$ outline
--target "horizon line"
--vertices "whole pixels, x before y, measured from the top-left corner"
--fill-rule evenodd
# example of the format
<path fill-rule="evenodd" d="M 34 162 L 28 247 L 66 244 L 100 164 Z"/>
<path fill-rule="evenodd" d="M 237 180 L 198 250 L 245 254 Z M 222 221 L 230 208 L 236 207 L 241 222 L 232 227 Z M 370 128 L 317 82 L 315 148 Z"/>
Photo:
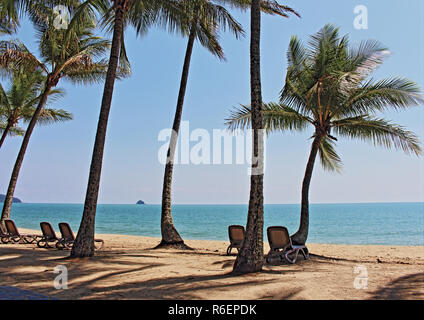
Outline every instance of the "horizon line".
<path fill-rule="evenodd" d="M 369 201 L 367 202 L 311 202 L 310 205 L 314 205 L 321 204 L 325 205 L 340 204 L 381 204 L 394 203 L 392 204 L 401 203 L 424 203 L 424 201 Z M 248 203 L 175 203 L 174 205 L 222 205 L 220 206 L 229 205 L 244 205 L 248 206 Z M 84 203 L 74 202 L 23 202 L 22 200 L 21 204 L 73 204 L 84 205 Z M 161 203 L 146 203 L 142 204 L 130 203 L 99 203 L 96 205 L 137 205 L 141 206 L 146 205 L 161 205 Z M 302 203 L 264 203 L 264 205 L 299 205 Z"/>

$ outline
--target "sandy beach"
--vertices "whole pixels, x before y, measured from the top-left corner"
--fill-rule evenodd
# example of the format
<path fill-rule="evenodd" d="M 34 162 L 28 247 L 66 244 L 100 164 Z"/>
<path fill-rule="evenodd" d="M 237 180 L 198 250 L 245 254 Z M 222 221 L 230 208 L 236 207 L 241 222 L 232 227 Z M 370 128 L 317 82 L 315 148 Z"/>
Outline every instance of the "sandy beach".
<path fill-rule="evenodd" d="M 30 244 L 0 244 L 0 284 L 31 290 L 59 299 L 254 299 L 424 299 L 424 247 L 357 245 L 307 244 L 311 254 L 310 260 L 304 261 L 301 257 L 295 265 L 284 264 L 274 261 L 265 265 L 262 273 L 245 275 L 236 277 L 230 275 L 235 257 L 224 255 L 229 242 L 222 241 L 189 240 L 185 242 L 195 250 L 183 251 L 171 249 L 152 249 L 159 243 L 159 239 L 155 238 L 136 236 L 98 234 L 96 238 L 105 239 L 105 246 L 91 259 L 68 259 L 69 251 L 61 251 L 54 249 L 42 249 Z M 68 289 L 56 290 L 52 282 L 58 275 L 54 269 L 59 265 L 66 266 L 68 271 Z M 38 231 L 21 229 L 21 233 L 39 234 Z M 268 243 L 265 248 L 267 254 Z"/>

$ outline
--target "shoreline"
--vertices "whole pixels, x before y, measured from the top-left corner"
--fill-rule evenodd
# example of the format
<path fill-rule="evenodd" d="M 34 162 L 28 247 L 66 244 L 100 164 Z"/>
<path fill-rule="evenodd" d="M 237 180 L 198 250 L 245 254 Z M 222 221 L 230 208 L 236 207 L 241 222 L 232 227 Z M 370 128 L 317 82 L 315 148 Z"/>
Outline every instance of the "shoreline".
<path fill-rule="evenodd" d="M 311 220 L 311 227 L 308 242 L 326 244 L 326 243 L 356 245 L 383 245 L 424 246 L 422 217 L 424 212 L 424 203 L 410 204 L 400 204 L 316 205 Z M 214 205 L 210 206 L 200 205 L 175 205 L 173 215 L 176 227 L 184 239 L 197 240 L 207 240 L 228 241 L 228 226 L 235 224 L 244 225 L 246 220 L 246 210 L 241 206 Z M 100 233 L 160 237 L 160 206 L 152 205 L 142 206 L 134 204 L 130 205 L 120 205 L 106 204 L 99 207 L 96 217 L 96 231 Z M 76 233 L 81 220 L 81 204 L 19 204 L 12 211 L 12 215 L 18 227 L 25 227 L 29 229 L 39 230 L 39 221 L 49 221 L 56 230 L 58 222 L 67 221 Z M 266 242 L 266 227 L 274 225 L 285 225 L 291 234 L 295 233 L 299 225 L 299 218 L 298 205 L 271 205 L 265 206 L 264 237 Z"/>
<path fill-rule="evenodd" d="M 393 247 L 406 247 L 406 248 L 410 247 L 414 248 L 415 247 L 420 247 L 424 248 L 424 245 L 411 245 L 389 244 L 351 244 L 345 243 L 313 242 L 311 243 L 307 242 L 307 246 L 310 245 L 316 246 L 317 245 L 324 245 L 347 246 L 370 246 Z M 161 242 L 161 238 L 159 237 L 140 235 L 131 234 L 115 233 L 96 233 L 96 235 L 114 236 L 135 237 L 145 238 L 153 240 L 157 240 L 157 242 Z M 196 241 L 215 242 L 220 243 L 225 242 L 229 242 L 228 236 L 227 239 L 221 239 L 223 240 L 215 239 L 204 239 L 184 238 L 183 241 Z M 20 233 L 30 233 L 34 234 L 41 235 L 41 231 L 36 229 L 22 228 L 18 227 L 18 229 L 24 231 Z M 265 232 L 264 233 L 264 246 L 268 245 Z M 77 234 L 77 230 L 73 230 L 75 237 Z M 59 237 L 60 233 L 56 232 Z"/>

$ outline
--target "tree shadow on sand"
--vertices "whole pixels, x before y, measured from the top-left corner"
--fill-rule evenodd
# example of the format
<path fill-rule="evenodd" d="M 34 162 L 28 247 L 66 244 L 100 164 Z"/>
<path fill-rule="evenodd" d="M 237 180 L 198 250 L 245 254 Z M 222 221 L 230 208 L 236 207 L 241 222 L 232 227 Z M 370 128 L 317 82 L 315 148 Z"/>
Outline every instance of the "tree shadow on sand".
<path fill-rule="evenodd" d="M 376 291 L 371 299 L 397 300 L 420 300 L 424 299 L 424 273 L 418 273 L 401 277 L 391 282 L 384 287 Z"/>

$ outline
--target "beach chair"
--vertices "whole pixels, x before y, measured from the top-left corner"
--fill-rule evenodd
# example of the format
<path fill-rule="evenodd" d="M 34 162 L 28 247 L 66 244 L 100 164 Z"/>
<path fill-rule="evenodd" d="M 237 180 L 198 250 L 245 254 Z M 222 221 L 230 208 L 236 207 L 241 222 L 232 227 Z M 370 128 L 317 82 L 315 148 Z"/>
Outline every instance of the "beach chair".
<path fill-rule="evenodd" d="M 229 225 L 228 229 L 230 244 L 227 249 L 227 255 L 230 255 L 233 248 L 236 248 L 238 252 L 239 251 L 240 251 L 244 238 L 245 230 L 243 226 L 239 225 Z"/>
<path fill-rule="evenodd" d="M 65 249 L 65 248 L 69 249 L 73 247 L 72 246 L 75 240 L 75 237 L 73 233 L 71 228 L 68 223 L 62 222 L 63 223 L 59 223 L 59 227 L 61 234 L 61 238 L 58 242 L 56 246 L 60 249 Z M 94 239 L 95 243 L 95 248 L 96 250 L 100 250 L 103 246 L 104 244 L 104 240 L 100 239 Z M 96 243 L 100 243 L 99 244 L 96 248 Z"/>
<path fill-rule="evenodd" d="M 36 235 L 24 234 L 20 234 L 17 227 L 13 220 L 5 220 L 6 232 L 6 234 L 1 236 L 1 241 L 4 243 L 25 243 L 30 244 L 36 242 L 42 236 Z"/>
<path fill-rule="evenodd" d="M 6 238 L 7 238 L 7 234 L 3 232 L 2 228 L 0 226 L 0 240 L 2 243 L 6 243 L 7 243 L 7 239 Z M 3 238 L 5 238 L 5 239 L 4 242 L 3 242 Z"/>
<path fill-rule="evenodd" d="M 41 222 L 40 225 L 41 230 L 43 235 L 41 239 L 37 241 L 37 246 L 40 248 L 51 248 L 50 243 L 55 243 L 55 244 L 57 248 L 58 244 L 59 238 L 56 236 L 55 232 L 50 223 L 46 222 Z"/>
<path fill-rule="evenodd" d="M 307 247 L 303 245 L 293 245 L 290 238 L 287 228 L 282 226 L 272 226 L 267 228 L 267 232 L 268 240 L 270 246 L 270 250 L 265 261 L 270 262 L 270 257 L 274 255 L 278 255 L 281 261 L 285 260 L 293 264 L 297 261 L 298 255 L 300 251 L 306 260 L 309 259 L 309 253 Z M 294 253 L 294 257 L 289 257 Z"/>

